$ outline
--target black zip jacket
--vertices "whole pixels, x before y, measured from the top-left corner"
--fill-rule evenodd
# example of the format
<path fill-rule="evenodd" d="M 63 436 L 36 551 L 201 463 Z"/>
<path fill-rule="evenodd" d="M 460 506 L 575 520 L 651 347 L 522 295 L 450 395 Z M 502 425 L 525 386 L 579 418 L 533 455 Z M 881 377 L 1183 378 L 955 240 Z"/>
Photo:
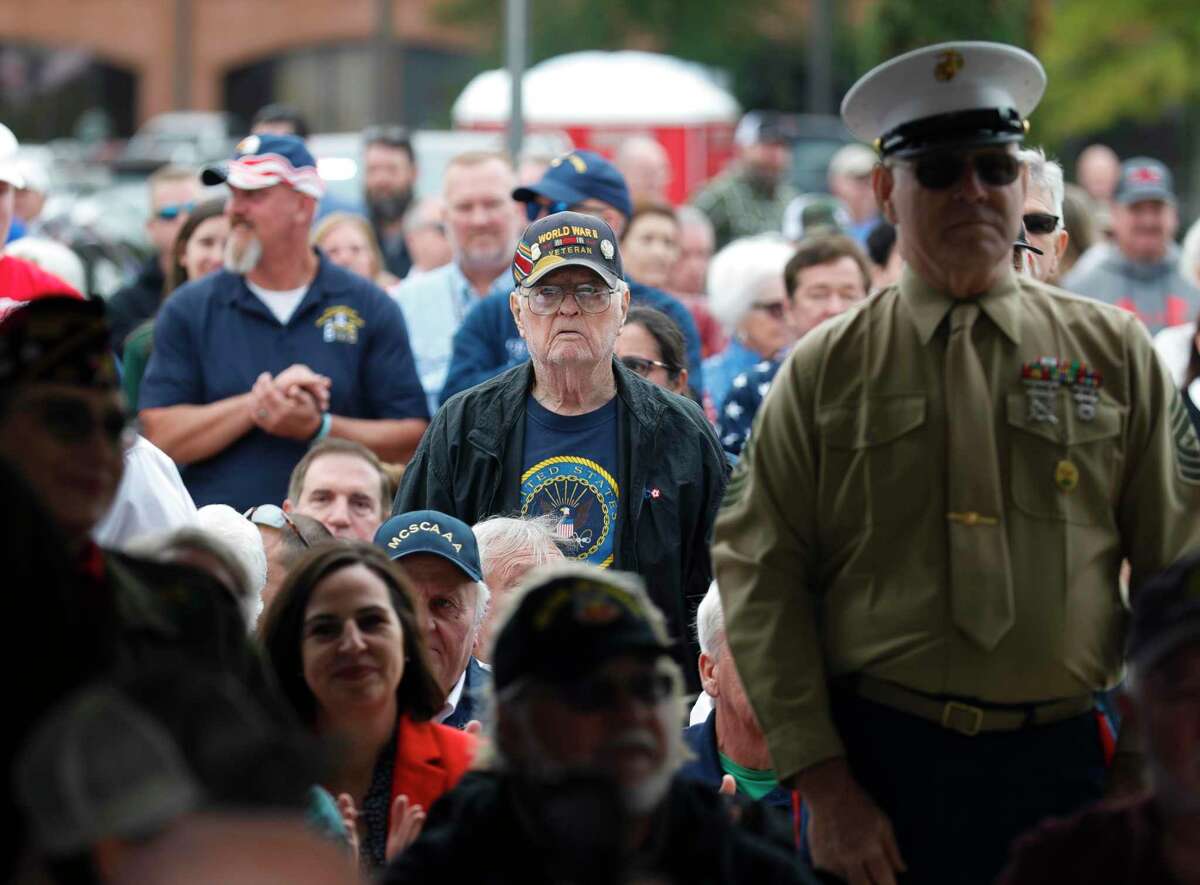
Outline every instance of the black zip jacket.
<path fill-rule="evenodd" d="M 730 469 L 711 426 L 696 403 L 651 384 L 614 360 L 618 405 L 618 479 L 620 495 L 613 568 L 640 574 L 652 599 L 662 609 L 676 643 L 676 655 L 691 689 L 699 690 L 695 642 L 689 624 L 712 578 L 709 548 L 713 524 Z M 519 514 L 527 396 L 533 384 L 533 365 L 526 363 L 449 399 L 438 411 L 407 468 L 393 507 L 393 515 L 425 508 L 451 514 L 471 525 L 489 516 Z"/>

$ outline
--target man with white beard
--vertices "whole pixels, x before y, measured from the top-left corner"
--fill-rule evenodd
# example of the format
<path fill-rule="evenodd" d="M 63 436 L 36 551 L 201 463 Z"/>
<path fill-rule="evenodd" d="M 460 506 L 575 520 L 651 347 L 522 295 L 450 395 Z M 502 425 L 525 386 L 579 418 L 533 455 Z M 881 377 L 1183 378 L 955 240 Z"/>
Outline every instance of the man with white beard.
<path fill-rule="evenodd" d="M 427 406 L 415 369 L 404 319 L 398 307 L 374 284 L 338 267 L 308 245 L 309 228 L 324 187 L 311 154 L 296 136 L 252 135 L 240 142 L 231 161 L 204 169 L 204 184 L 228 184 L 231 194 L 226 210 L 231 225 L 223 269 L 176 289 L 156 319 L 154 348 L 139 398 L 144 435 L 181 465 L 181 474 L 197 506 L 222 502 L 242 511 L 258 503 L 285 498 L 290 472 L 311 443 L 331 435 L 361 442 L 385 461 L 407 461 L 427 426 Z"/>
<path fill-rule="evenodd" d="M 434 805 L 418 840 L 394 860 L 381 878 L 384 883 L 485 879 L 496 882 L 815 882 L 790 851 L 750 826 L 745 815 L 737 825 L 733 798 L 676 775 L 687 754 L 678 725 L 682 717 L 682 674 L 673 660 L 663 618 L 637 576 L 573 563 L 545 568 L 514 594 L 493 646 L 494 732 L 489 758 Z"/>

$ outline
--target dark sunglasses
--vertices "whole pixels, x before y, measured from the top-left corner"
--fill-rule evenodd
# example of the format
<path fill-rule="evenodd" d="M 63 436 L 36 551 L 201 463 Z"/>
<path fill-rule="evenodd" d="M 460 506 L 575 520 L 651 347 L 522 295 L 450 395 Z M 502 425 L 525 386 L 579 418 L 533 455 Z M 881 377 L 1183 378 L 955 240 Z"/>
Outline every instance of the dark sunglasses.
<path fill-rule="evenodd" d="M 290 516 L 277 505 L 265 504 L 250 508 L 242 515 L 252 523 L 258 525 L 265 525 L 279 530 L 290 529 L 300 541 L 305 548 L 309 548 L 310 544 L 304 537 Z"/>
<path fill-rule="evenodd" d="M 636 356 L 624 356 L 619 359 L 624 366 L 644 378 L 648 377 L 655 366 L 664 369 L 670 376 L 679 371 L 672 366 L 664 362 Z"/>
<path fill-rule="evenodd" d="M 36 413 L 41 424 L 55 439 L 64 444 L 73 445 L 90 440 L 98 430 L 107 443 L 124 447 L 132 442 L 132 430 L 128 415 L 122 410 L 116 407 L 105 409 L 98 417 L 86 401 L 69 397 L 54 397 L 32 401 L 24 407 Z"/>
<path fill-rule="evenodd" d="M 548 205 L 544 204 L 537 200 L 533 200 L 525 203 L 527 219 L 531 222 L 535 221 L 544 216 L 569 210 L 569 204 L 562 201 L 553 202 Z"/>
<path fill-rule="evenodd" d="M 1027 233 L 1036 234 L 1051 234 L 1056 230 L 1059 222 L 1059 216 L 1048 213 L 1033 212 L 1023 215 L 1023 222 Z"/>
<path fill-rule="evenodd" d="M 163 206 L 156 211 L 155 215 L 159 220 L 170 221 L 174 220 L 183 214 L 191 213 L 195 206 L 195 202 L 186 202 L 182 203 L 168 204 Z"/>
<path fill-rule="evenodd" d="M 783 319 L 785 315 L 785 306 L 783 302 L 761 303 L 756 302 L 752 304 L 752 308 L 763 312 L 767 314 L 773 319 L 778 321 Z"/>
<path fill-rule="evenodd" d="M 651 671 L 636 674 L 627 679 L 620 680 L 605 676 L 595 676 L 563 687 L 560 692 L 565 703 L 577 712 L 590 713 L 616 709 L 624 698 L 628 698 L 652 706 L 660 703 L 671 695 L 675 684 L 669 674 Z"/>
<path fill-rule="evenodd" d="M 960 181 L 969 164 L 985 185 L 991 187 L 1007 186 L 1015 181 L 1020 171 L 1020 162 L 1016 156 L 1006 153 L 992 151 L 968 155 L 957 153 L 936 153 L 905 161 L 914 168 L 915 176 L 922 186 L 931 190 L 943 190 Z"/>
<path fill-rule="evenodd" d="M 411 138 L 408 130 L 401 126 L 393 125 L 372 125 L 362 131 L 363 145 L 383 144 L 393 147 L 406 149 L 411 152 Z"/>

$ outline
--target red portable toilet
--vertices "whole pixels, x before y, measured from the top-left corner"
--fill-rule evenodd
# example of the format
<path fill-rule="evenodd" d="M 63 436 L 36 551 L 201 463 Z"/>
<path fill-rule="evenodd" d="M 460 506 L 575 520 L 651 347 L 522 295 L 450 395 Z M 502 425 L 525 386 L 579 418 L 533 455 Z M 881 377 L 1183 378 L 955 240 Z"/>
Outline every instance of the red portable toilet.
<path fill-rule="evenodd" d="M 636 134 L 649 135 L 661 143 L 670 157 L 673 174 L 667 195 L 677 205 L 723 168 L 733 153 L 733 133 L 741 112 L 737 103 L 708 68 L 665 55 L 638 51 L 588 51 L 557 56 L 530 67 L 524 75 L 522 97 L 526 132 L 565 131 L 577 147 L 593 150 L 611 159 L 622 139 Z M 507 70 L 492 70 L 477 75 L 464 89 L 452 107 L 453 123 L 459 128 L 492 131 L 507 128 L 510 108 L 510 82 Z"/>

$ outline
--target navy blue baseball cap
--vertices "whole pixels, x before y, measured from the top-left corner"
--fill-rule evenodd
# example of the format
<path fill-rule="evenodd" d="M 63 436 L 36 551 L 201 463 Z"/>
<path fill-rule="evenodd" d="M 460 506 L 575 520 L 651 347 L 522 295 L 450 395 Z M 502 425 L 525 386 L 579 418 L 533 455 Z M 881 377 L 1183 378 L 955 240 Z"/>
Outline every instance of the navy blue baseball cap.
<path fill-rule="evenodd" d="M 475 581 L 483 580 L 476 539 L 471 528 L 463 521 L 444 513 L 431 510 L 419 510 L 397 515 L 384 522 L 377 531 L 373 540 L 394 561 L 415 553 L 430 553 L 448 560 Z"/>
<path fill-rule="evenodd" d="M 325 191 L 325 185 L 318 172 L 316 162 L 302 140 L 298 136 L 261 134 L 247 136 L 238 143 L 232 159 L 205 167 L 201 174 L 204 185 L 213 186 L 225 183 L 243 190 L 263 189 L 283 182 L 295 190 L 320 200 Z"/>
<path fill-rule="evenodd" d="M 1125 205 L 1147 200 L 1157 200 L 1174 204 L 1176 200 L 1173 185 L 1173 178 L 1168 168 L 1160 161 L 1147 157 L 1137 157 L 1125 161 L 1121 167 L 1121 174 L 1114 196 L 1115 202 Z"/>
<path fill-rule="evenodd" d="M 549 200 L 552 205 L 560 204 L 552 212 L 562 211 L 577 205 L 587 199 L 596 199 L 611 205 L 628 219 L 632 212 L 632 204 L 625 179 L 615 166 L 594 151 L 576 150 L 554 159 L 541 179 L 535 184 L 516 188 L 512 193 L 513 200 L 530 204 L 540 197 Z"/>

